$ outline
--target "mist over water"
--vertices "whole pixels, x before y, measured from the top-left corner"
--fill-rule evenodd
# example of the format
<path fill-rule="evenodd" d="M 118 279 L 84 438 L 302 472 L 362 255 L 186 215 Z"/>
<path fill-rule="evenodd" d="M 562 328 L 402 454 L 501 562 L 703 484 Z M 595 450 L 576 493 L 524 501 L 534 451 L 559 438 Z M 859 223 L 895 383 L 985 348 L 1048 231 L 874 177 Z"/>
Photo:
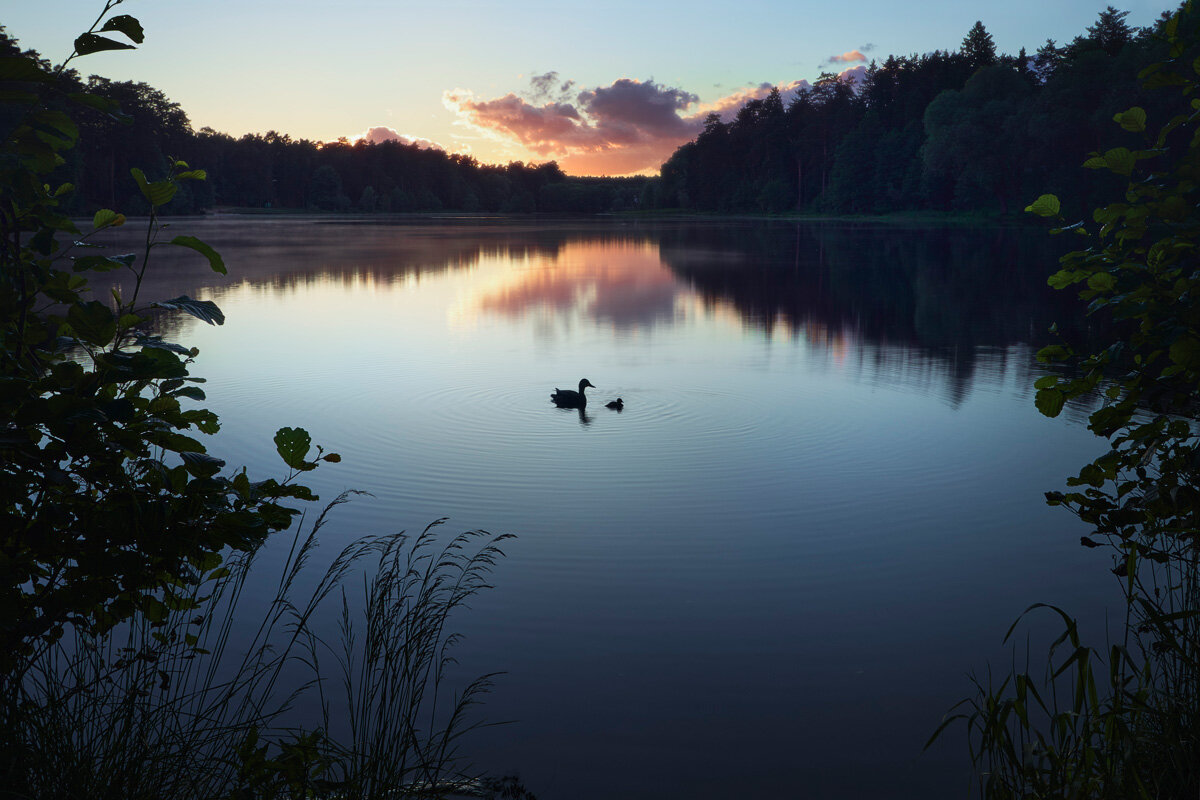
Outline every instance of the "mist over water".
<path fill-rule="evenodd" d="M 726 222 L 613 222 L 473 220 L 394 224 L 287 218 L 180 220 L 174 227 L 214 244 L 230 268 L 225 279 L 185 256 L 159 262 L 142 292 L 145 299 L 183 294 L 216 300 L 229 320 L 222 328 L 175 320 L 167 333 L 202 350 L 195 369 L 224 425 L 210 450 L 262 478 L 279 472 L 269 439 L 280 425 L 302 426 L 344 461 L 317 471 L 310 482 L 326 500 L 351 487 L 372 493 L 338 509 L 323 538 L 329 555 L 354 536 L 422 527 L 447 515 L 450 528 L 517 533 L 486 592 L 458 620 L 461 675 L 503 670 L 482 716 L 514 724 L 479 731 L 463 746 L 479 767 L 518 774 L 538 798 L 685 797 L 930 798 L 966 792 L 966 745 L 951 736 L 922 756 L 921 748 L 947 708 L 969 692 L 966 672 L 1008 662 L 1000 641 L 1012 620 L 1033 601 L 1056 602 L 1096 627 L 1114 590 L 1105 555 L 1079 548 L 1077 520 L 1041 500 L 1103 446 L 1083 428 L 1081 408 L 1045 420 L 1033 408 L 1034 354 L 1051 322 L 1079 337 L 1077 308 L 1044 285 L 1056 257 L 1045 235 L 1015 230 L 914 230 L 864 225 Z M 587 378 L 594 384 L 586 411 L 554 408 L 548 394 Z M 621 396 L 623 412 L 603 407 Z"/>

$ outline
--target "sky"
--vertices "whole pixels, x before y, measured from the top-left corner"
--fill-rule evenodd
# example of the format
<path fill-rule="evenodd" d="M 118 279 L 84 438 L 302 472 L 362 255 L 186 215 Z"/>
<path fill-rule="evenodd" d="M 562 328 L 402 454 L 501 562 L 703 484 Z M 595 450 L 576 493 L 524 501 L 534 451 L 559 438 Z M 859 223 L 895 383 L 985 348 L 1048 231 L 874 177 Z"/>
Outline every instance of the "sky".
<path fill-rule="evenodd" d="M 183 106 L 195 129 L 207 127 L 236 136 L 273 131 L 316 141 L 400 138 L 492 163 L 557 161 L 569 175 L 651 174 L 681 144 L 693 138 L 710 111 L 731 115 L 743 101 L 778 87 L 786 94 L 828 72 L 853 74 L 875 58 L 957 48 L 975 20 L 982 21 L 1002 52 L 1035 51 L 1048 37 L 1062 43 L 1083 32 L 1109 3 L 1130 12 L 1126 22 L 1137 27 L 1152 23 L 1173 0 L 880 0 L 742 0 L 738 2 L 647 0 L 584 3 L 577 0 L 336 0 L 125 0 L 114 11 L 139 18 L 147 39 L 137 50 L 94 54 L 73 63 L 82 73 L 149 83 Z M 104 6 L 97 0 L 0 0 L 0 23 L 25 46 L 58 63 L 70 53 L 75 36 L 86 30 Z"/>

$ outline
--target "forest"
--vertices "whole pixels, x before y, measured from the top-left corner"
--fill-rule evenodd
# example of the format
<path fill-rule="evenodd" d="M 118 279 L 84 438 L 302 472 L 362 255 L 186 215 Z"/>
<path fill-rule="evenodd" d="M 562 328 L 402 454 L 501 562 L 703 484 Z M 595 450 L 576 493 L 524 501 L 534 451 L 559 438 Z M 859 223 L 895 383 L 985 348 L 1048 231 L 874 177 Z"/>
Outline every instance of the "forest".
<path fill-rule="evenodd" d="M 921 210 L 1015 214 L 1041 192 L 1055 192 L 1069 208 L 1086 208 L 1115 187 L 1111 176 L 1078 174 L 1086 153 L 1128 144 L 1113 135 L 1112 115 L 1135 104 L 1154 111 L 1163 102 L 1138 83 L 1139 69 L 1167 54 L 1156 28 L 1132 29 L 1125 21 L 1128 13 L 1109 6 L 1087 30 L 1063 46 L 1049 39 L 1034 53 L 1000 54 L 982 23 L 976 22 L 957 50 L 889 57 L 882 63 L 872 63 L 859 85 L 827 73 L 785 106 L 778 92 L 746 104 L 729 123 L 712 114 L 697 139 L 679 148 L 666 163 L 648 198 L 653 206 L 729 212 L 780 212 L 796 209 L 806 212 L 868 214 Z"/>
<path fill-rule="evenodd" d="M 1115 187 L 1114 176 L 1092 172 L 1080 178 L 1078 166 L 1087 153 L 1123 145 L 1111 122 L 1115 113 L 1136 104 L 1153 113 L 1163 103 L 1138 82 L 1139 69 L 1166 56 L 1158 27 L 1132 28 L 1126 14 L 1110 6 L 1073 41 L 1060 45 L 1049 39 L 1034 53 L 1000 54 L 984 25 L 977 21 L 957 49 L 895 57 L 871 65 L 858 83 L 827 73 L 785 103 L 778 90 L 745 104 L 729 122 L 711 114 L 699 136 L 670 155 L 657 178 L 594 178 L 566 176 L 555 162 L 488 165 L 469 157 L 398 142 L 316 142 L 273 131 L 234 137 L 206 127 L 194 131 L 185 111 L 152 85 L 67 72 L 59 77 L 67 91 L 83 91 L 118 103 L 126 120 L 97 112 L 80 117 L 80 143 L 56 176 L 75 185 L 77 210 L 104 206 L 146 211 L 129 171 L 137 158 L 149 174 L 166 173 L 169 156 L 203 166 L 211 179 L 182 189 L 172 205 L 174 213 L 195 213 L 214 207 L 372 213 L 385 212 L 597 213 L 660 209 L 729 213 L 873 214 L 922 211 L 1015 215 L 1040 192 L 1054 192 L 1070 208 L 1086 208 Z M 0 27 L 0 55 L 21 54 L 18 41 Z"/>
<path fill-rule="evenodd" d="M 327 212 L 430 212 L 447 211 L 514 213 L 539 212 L 586 213 L 632 208 L 648 179 L 644 178 L 567 178 L 556 163 L 485 165 L 470 157 L 393 141 L 377 143 L 338 141 L 324 144 L 273 131 L 236 138 L 205 127 L 195 132 L 185 111 L 158 89 L 142 82 L 114 81 L 93 74 L 84 80 L 75 69 L 58 76 L 62 96 L 81 92 L 119 104 L 119 116 L 96 110 L 78 115 L 79 143 L 54 177 L 78 187 L 71 203 L 77 213 L 100 206 L 125 208 L 136 214 L 149 211 L 129 171 L 140 164 L 150 176 L 166 174 L 171 157 L 203 166 L 210 180 L 180 187 L 169 214 L 197 213 L 215 206 L 249 209 L 288 209 Z M 17 40 L 0 25 L 0 56 L 41 56 L 33 51 L 22 51 Z M 0 129 L 7 130 L 11 122 L 0 117 Z"/>

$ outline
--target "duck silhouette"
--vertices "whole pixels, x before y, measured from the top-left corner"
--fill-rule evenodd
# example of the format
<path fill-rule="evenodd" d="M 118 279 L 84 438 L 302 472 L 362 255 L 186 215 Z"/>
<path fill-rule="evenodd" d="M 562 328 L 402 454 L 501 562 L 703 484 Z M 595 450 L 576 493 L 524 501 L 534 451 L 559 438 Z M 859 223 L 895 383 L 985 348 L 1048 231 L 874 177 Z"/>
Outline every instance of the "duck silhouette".
<path fill-rule="evenodd" d="M 606 408 L 622 411 L 624 404 L 622 398 L 617 398 L 617 400 L 610 402 L 606 404 Z"/>
<path fill-rule="evenodd" d="M 551 396 L 551 400 L 560 408 L 585 408 L 587 404 L 587 399 L 584 392 L 586 387 L 597 388 L 586 379 L 580 380 L 578 391 L 556 389 Z"/>

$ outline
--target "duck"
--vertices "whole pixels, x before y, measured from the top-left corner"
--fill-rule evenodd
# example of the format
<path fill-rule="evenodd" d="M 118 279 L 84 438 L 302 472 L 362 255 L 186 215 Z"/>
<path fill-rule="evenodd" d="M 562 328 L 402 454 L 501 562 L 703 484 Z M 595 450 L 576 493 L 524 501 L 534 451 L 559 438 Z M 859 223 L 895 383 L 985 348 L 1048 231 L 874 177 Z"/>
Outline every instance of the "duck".
<path fill-rule="evenodd" d="M 580 380 L 578 391 L 556 389 L 551 396 L 551 400 L 559 407 L 564 408 L 585 408 L 587 403 L 587 399 L 584 392 L 585 387 L 597 388 L 585 378 Z"/>
<path fill-rule="evenodd" d="M 624 406 L 622 398 L 618 397 L 616 401 L 612 401 L 606 404 L 606 408 L 612 409 L 620 411 L 623 410 L 623 406 Z"/>

